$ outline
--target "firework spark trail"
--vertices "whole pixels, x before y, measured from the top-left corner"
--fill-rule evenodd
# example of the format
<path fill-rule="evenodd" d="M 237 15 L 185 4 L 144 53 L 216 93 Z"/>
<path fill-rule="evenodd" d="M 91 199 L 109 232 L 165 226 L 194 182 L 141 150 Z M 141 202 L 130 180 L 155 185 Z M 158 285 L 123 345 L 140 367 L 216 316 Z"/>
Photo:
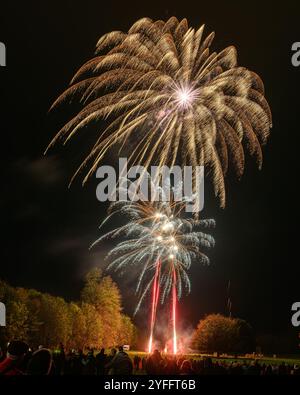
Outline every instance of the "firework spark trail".
<path fill-rule="evenodd" d="M 173 277 L 172 296 L 172 313 L 173 333 L 173 353 L 174 355 L 177 354 L 177 342 L 176 323 L 176 308 L 177 302 L 176 283 L 176 272 L 174 266 L 173 269 Z"/>
<path fill-rule="evenodd" d="M 158 265 L 157 284 L 156 288 L 155 303 L 155 308 L 154 317 L 153 330 L 154 328 L 156 317 L 157 307 L 159 298 L 160 290 L 160 284 L 161 266 L 161 261 L 159 261 L 157 267 Z"/>
<path fill-rule="evenodd" d="M 159 291 L 160 271 L 161 263 L 159 259 L 156 264 L 156 270 L 154 279 L 153 284 L 152 299 L 151 316 L 150 329 L 150 333 L 148 351 L 150 354 L 152 351 L 153 337 L 153 333 L 155 324 L 156 316 L 157 306 L 159 295 Z"/>

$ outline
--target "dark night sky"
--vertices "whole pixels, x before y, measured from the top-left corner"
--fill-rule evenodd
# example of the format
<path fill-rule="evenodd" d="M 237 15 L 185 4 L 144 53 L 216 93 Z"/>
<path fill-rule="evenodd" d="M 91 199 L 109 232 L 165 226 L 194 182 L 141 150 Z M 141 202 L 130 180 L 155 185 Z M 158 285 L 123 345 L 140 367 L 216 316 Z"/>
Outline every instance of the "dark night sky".
<path fill-rule="evenodd" d="M 191 270 L 192 294 L 184 299 L 180 308 L 183 322 L 194 325 L 205 313 L 225 311 L 227 280 L 231 279 L 233 314 L 249 321 L 259 331 L 278 332 L 290 329 L 291 304 L 299 299 L 300 274 L 296 225 L 298 220 L 299 198 L 297 191 L 299 146 L 299 121 L 298 87 L 300 80 L 300 68 L 291 66 L 291 45 L 300 39 L 299 15 L 300 6 L 298 1 L 273 2 L 185 1 L 138 2 L 62 1 L 40 1 L 12 2 L 6 7 L 2 6 L 0 18 L 0 40 L 7 45 L 7 68 L 0 68 L 1 88 L 1 126 L 2 192 L 0 197 L 2 246 L 1 251 L 0 277 L 17 286 L 32 287 L 71 299 L 78 298 L 83 276 L 88 269 L 102 262 L 103 252 L 98 249 L 91 253 L 87 247 L 98 235 L 97 227 L 103 217 L 106 206 L 98 202 L 95 195 L 96 183 L 95 178 L 83 189 L 78 181 L 68 190 L 67 185 L 70 177 L 84 155 L 83 148 L 87 147 L 90 137 L 85 135 L 64 148 L 55 147 L 47 157 L 43 157 L 43 152 L 50 139 L 72 112 L 67 105 L 54 114 L 47 114 L 50 104 L 67 85 L 75 71 L 93 55 L 94 46 L 101 35 L 112 30 L 127 30 L 136 19 L 146 16 L 156 19 L 165 19 L 173 15 L 188 18 L 190 25 L 196 27 L 205 22 L 208 31 L 214 30 L 216 34 L 214 45 L 217 50 L 233 43 L 237 47 L 239 63 L 258 73 L 265 83 L 266 95 L 273 113 L 273 130 L 268 144 L 264 149 L 264 163 L 262 171 L 257 171 L 251 158 L 247 158 L 246 171 L 240 183 L 234 179 L 227 181 L 227 206 L 225 210 L 218 209 L 216 200 L 207 192 L 204 217 L 216 217 L 217 227 L 214 233 L 217 247 L 209 253 L 212 265 L 204 268 L 195 264 Z M 133 279 L 116 279 L 126 297 L 124 310 L 131 315 L 133 309 Z"/>

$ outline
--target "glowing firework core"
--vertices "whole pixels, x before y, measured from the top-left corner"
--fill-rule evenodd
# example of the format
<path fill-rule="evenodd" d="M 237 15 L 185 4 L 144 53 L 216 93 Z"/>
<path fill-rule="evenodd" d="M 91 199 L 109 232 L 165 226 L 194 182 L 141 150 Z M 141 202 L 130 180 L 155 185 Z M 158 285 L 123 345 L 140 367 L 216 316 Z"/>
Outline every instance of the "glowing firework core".
<path fill-rule="evenodd" d="M 159 212 L 158 211 L 155 215 L 156 218 L 158 219 L 163 217 L 163 214 Z"/>
<path fill-rule="evenodd" d="M 193 91 L 186 88 L 179 88 L 176 92 L 176 100 L 179 106 L 183 108 L 186 108 L 190 106 L 194 98 L 194 96 Z"/>
<path fill-rule="evenodd" d="M 171 231 L 172 231 L 174 227 L 172 223 L 173 222 L 166 222 L 162 227 L 162 231 L 166 232 Z"/>

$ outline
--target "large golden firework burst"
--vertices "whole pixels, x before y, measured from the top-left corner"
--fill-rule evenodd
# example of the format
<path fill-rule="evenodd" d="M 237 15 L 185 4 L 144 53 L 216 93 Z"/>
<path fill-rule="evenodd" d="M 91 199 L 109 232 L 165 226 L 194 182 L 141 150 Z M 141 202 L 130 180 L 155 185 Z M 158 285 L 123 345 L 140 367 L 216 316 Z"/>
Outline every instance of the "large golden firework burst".
<path fill-rule="evenodd" d="M 65 143 L 83 128 L 100 121 L 98 139 L 88 155 L 77 171 L 74 176 L 88 164 L 88 169 L 83 182 L 94 172 L 103 158 L 112 147 L 118 147 L 120 155 L 131 146 L 130 161 L 134 164 L 143 164 L 146 168 L 154 164 L 160 166 L 177 164 L 194 166 L 204 165 L 211 175 L 215 192 L 219 196 L 221 206 L 225 206 L 225 190 L 224 179 L 230 162 L 239 178 L 244 170 L 244 148 L 256 157 L 259 168 L 262 163 L 262 153 L 261 146 L 266 142 L 271 126 L 271 112 L 264 96 L 264 86 L 259 76 L 243 67 L 238 67 L 236 50 L 232 45 L 218 53 L 209 51 L 214 37 L 214 32 L 203 38 L 204 25 L 197 30 L 189 27 L 186 19 L 179 21 L 174 16 L 166 22 L 144 18 L 134 23 L 127 33 L 116 31 L 104 35 L 98 42 L 96 48 L 96 56 L 81 67 L 72 80 L 70 87 L 54 102 L 53 107 L 74 96 L 79 97 L 82 104 L 82 110 L 62 128 L 51 142 L 50 146 L 60 139 Z"/>

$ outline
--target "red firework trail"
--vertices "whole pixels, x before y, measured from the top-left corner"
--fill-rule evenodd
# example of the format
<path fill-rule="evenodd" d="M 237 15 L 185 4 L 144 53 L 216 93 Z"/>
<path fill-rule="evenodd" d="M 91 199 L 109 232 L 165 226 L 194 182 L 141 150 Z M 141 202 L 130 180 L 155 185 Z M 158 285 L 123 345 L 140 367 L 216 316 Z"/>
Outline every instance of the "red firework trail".
<path fill-rule="evenodd" d="M 150 353 L 152 352 L 153 334 L 154 327 L 155 323 L 157 306 L 159 295 L 159 287 L 160 267 L 160 260 L 158 260 L 156 264 L 156 268 L 154 280 L 153 284 L 152 301 L 151 319 L 150 328 L 150 335 L 149 339 L 148 352 Z"/>
<path fill-rule="evenodd" d="M 173 354 L 176 354 L 177 352 L 177 342 L 176 323 L 176 272 L 174 267 L 173 269 L 173 277 L 172 296 L 172 312 L 173 330 Z"/>

